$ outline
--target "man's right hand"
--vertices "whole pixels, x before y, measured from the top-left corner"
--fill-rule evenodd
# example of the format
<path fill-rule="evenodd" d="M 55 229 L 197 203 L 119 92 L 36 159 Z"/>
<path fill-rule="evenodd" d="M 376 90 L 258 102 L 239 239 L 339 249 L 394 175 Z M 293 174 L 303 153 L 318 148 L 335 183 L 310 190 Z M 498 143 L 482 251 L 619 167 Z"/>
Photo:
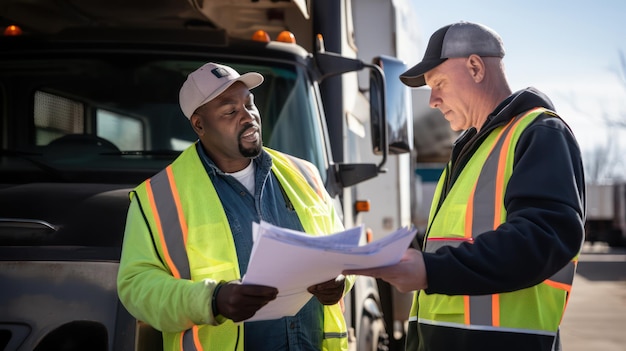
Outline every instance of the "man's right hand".
<path fill-rule="evenodd" d="M 219 290 L 216 297 L 217 311 L 221 315 L 236 322 L 245 320 L 251 317 L 262 307 L 277 297 L 278 290 L 273 287 L 258 285 L 243 285 L 236 281 L 231 281 L 223 285 Z"/>
<path fill-rule="evenodd" d="M 342 272 L 345 276 L 351 274 L 369 276 L 386 281 L 395 287 L 398 291 L 403 293 L 425 289 L 428 287 L 427 274 L 422 252 L 413 248 L 409 248 L 404 254 L 399 263 L 393 265 L 387 266 L 363 269 L 354 269 L 346 270 Z"/>

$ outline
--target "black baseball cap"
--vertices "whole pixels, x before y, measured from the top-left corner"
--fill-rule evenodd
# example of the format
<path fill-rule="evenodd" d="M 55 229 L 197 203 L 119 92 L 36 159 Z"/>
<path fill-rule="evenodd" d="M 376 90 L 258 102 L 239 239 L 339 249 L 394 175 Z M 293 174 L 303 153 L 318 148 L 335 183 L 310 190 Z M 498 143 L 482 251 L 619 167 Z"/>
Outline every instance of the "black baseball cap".
<path fill-rule="evenodd" d="M 425 85 L 424 74 L 450 58 L 468 57 L 473 54 L 483 57 L 504 57 L 505 51 L 501 37 L 492 29 L 481 24 L 463 21 L 445 26 L 437 30 L 430 38 L 422 61 L 408 70 L 400 76 L 400 80 L 406 85 L 412 87 L 419 87 Z"/>

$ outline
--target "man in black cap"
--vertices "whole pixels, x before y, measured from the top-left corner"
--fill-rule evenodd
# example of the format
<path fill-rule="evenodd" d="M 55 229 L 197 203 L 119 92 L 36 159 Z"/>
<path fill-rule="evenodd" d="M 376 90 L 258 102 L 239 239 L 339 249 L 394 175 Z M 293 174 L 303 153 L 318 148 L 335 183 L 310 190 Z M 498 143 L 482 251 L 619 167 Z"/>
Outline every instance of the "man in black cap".
<path fill-rule="evenodd" d="M 464 131 L 455 143 L 451 157 L 437 185 L 422 251 L 409 249 L 399 264 L 375 269 L 346 271 L 350 274 L 370 275 L 387 281 L 402 291 L 416 291 L 408 328 L 407 350 L 560 350 L 559 327 L 571 290 L 577 259 L 584 239 L 585 200 L 583 167 L 579 148 L 571 130 L 555 112 L 550 99 L 532 87 L 513 93 L 509 87 L 502 62 L 505 51 L 500 36 L 490 28 L 477 23 L 459 22 L 441 28 L 431 36 L 423 60 L 399 77 L 405 84 L 412 87 L 427 85 L 431 88 L 430 106 L 441 111 L 453 130 Z"/>

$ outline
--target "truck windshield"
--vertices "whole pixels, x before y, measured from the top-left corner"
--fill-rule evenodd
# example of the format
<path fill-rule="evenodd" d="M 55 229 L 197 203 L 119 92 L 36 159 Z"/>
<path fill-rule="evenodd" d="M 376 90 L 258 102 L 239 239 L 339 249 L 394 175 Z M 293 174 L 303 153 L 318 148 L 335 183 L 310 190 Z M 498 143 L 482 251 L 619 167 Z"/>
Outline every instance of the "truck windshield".
<path fill-rule="evenodd" d="M 0 106 L 6 106 L 6 125 L 16 132 L 6 137 L 15 139 L 6 145 L 1 155 L 0 171 L 3 175 L 16 169 L 52 170 L 59 175 L 65 171 L 80 172 L 113 172 L 131 183 L 164 167 L 181 151 L 196 141 L 197 137 L 178 105 L 178 92 L 187 75 L 208 61 L 191 61 L 178 58 L 170 59 L 112 54 L 83 57 L 24 58 L 0 61 Z M 264 84 L 252 90 L 261 116 L 264 145 L 309 160 L 317 166 L 324 177 L 326 164 L 324 135 L 313 89 L 304 71 L 296 67 L 282 64 L 263 65 L 216 60 L 234 68 L 241 73 L 256 71 L 265 77 Z M 137 179 L 130 176 L 136 170 Z"/>

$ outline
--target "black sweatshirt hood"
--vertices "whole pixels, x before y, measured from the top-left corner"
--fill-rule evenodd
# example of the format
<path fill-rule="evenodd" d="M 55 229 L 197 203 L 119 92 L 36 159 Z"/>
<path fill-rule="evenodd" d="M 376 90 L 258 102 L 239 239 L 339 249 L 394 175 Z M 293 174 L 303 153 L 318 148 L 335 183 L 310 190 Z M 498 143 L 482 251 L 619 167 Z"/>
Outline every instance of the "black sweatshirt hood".
<path fill-rule="evenodd" d="M 533 87 L 529 87 L 525 89 L 517 91 L 502 102 L 496 108 L 490 115 L 481 130 L 486 129 L 491 129 L 490 127 L 502 124 L 508 122 L 512 117 L 536 107 L 543 107 L 554 111 L 554 106 L 550 99 L 543 93 Z"/>
<path fill-rule="evenodd" d="M 543 107 L 554 111 L 554 105 L 548 96 L 533 87 L 528 87 L 514 93 L 501 102 L 487 118 L 481 129 L 480 135 L 485 135 L 495 127 L 505 124 L 516 115 L 537 107 Z M 476 128 L 471 127 L 460 134 L 454 143 L 455 149 L 459 144 L 463 145 L 476 136 Z M 455 154 L 460 150 L 453 150 L 453 158 L 457 158 Z"/>

